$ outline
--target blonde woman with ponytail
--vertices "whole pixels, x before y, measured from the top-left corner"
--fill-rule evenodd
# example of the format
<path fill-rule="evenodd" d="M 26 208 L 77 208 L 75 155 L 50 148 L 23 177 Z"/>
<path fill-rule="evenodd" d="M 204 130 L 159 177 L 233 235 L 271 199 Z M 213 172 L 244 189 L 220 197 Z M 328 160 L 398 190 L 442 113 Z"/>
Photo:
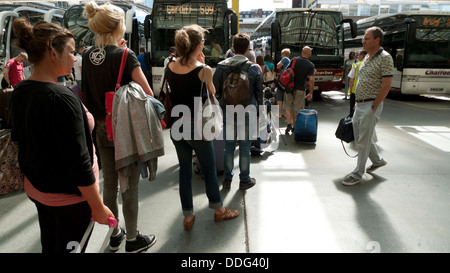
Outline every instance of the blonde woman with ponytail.
<path fill-rule="evenodd" d="M 177 30 L 175 36 L 175 45 L 178 57 L 175 62 L 170 63 L 167 67 L 166 73 L 171 90 L 171 97 L 174 108 L 178 105 L 182 105 L 186 106 L 190 109 L 190 113 L 195 113 L 195 98 L 199 96 L 204 81 L 210 92 L 215 93 L 215 88 L 212 82 L 212 68 L 202 63 L 203 59 L 204 35 L 205 30 L 201 27 L 197 25 L 190 25 Z M 193 151 L 195 151 L 198 161 L 202 168 L 207 196 L 209 200 L 209 207 L 215 210 L 214 217 L 215 221 L 221 221 L 234 218 L 239 215 L 239 211 L 230 209 L 224 207 L 220 193 L 217 176 L 215 158 L 213 145 L 211 141 L 195 140 L 193 135 L 187 139 L 175 140 L 173 134 L 177 132 L 173 130 L 172 126 L 171 132 L 172 140 L 176 149 L 180 167 L 179 172 L 179 191 L 184 219 L 183 223 L 184 229 L 188 231 L 192 229 L 195 218 L 192 193 L 192 161 Z M 181 116 L 174 119 L 188 119 L 190 127 L 190 131 L 194 133 L 193 124 L 194 116 L 185 117 Z"/>
<path fill-rule="evenodd" d="M 97 36 L 95 45 L 85 51 L 82 61 L 82 89 L 85 93 L 85 102 L 88 109 L 93 114 L 96 121 L 96 139 L 101 162 L 104 181 L 103 201 L 117 217 L 119 215 L 118 200 L 119 190 L 118 173 L 115 169 L 115 152 L 114 143 L 107 140 L 105 118 L 106 114 L 105 103 L 105 93 L 114 89 L 117 79 L 123 51 L 122 46 L 125 29 L 124 20 L 124 11 L 115 5 L 108 3 L 99 6 L 95 2 L 91 2 L 86 5 L 83 15 L 88 19 L 88 26 Z M 123 218 L 125 222 L 126 231 L 118 225 L 110 240 L 110 251 L 118 250 L 122 241 L 126 238 L 125 251 L 130 252 L 138 252 L 145 251 L 156 242 L 156 235 L 143 235 L 139 233 L 137 228 L 138 212 L 138 187 L 140 176 L 139 167 L 130 166 L 128 179 L 129 187 L 122 195 L 123 207 Z M 122 86 L 132 81 L 139 84 L 148 95 L 154 95 L 143 73 L 135 53 L 129 50 L 121 82 Z"/>

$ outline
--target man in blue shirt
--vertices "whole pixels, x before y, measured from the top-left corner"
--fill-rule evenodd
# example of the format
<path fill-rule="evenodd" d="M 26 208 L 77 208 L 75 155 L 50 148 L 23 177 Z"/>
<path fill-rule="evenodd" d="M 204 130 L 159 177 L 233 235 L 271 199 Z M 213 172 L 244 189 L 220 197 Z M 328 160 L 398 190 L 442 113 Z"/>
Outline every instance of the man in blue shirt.
<path fill-rule="evenodd" d="M 141 53 L 138 56 L 137 54 L 137 58 L 141 66 L 141 68 L 146 78 L 148 83 L 152 86 L 151 84 L 152 82 L 150 78 L 149 77 L 148 69 L 145 63 L 145 48 L 140 48 L 139 52 Z"/>
<path fill-rule="evenodd" d="M 141 68 L 145 75 L 147 71 L 147 68 L 145 62 L 145 48 L 140 48 L 139 54 L 140 53 L 137 57 L 138 61 L 140 62 Z"/>

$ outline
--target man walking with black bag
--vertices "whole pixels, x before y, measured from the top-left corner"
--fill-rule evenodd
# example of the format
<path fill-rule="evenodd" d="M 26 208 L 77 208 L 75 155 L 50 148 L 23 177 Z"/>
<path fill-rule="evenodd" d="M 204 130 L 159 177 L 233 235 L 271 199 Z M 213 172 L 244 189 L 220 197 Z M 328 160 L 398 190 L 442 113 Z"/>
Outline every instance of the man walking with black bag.
<path fill-rule="evenodd" d="M 371 173 L 381 167 L 386 165 L 387 163 L 380 155 L 372 138 L 375 131 L 375 127 L 380 118 L 383 107 L 383 101 L 386 97 L 391 87 L 393 76 L 393 60 L 390 54 L 380 47 L 383 41 L 383 31 L 378 27 L 372 27 L 366 30 L 363 40 L 363 47 L 368 53 L 360 67 L 359 72 L 358 80 L 355 93 L 356 99 L 356 107 L 353 119 L 353 126 L 355 141 L 355 145 L 358 150 L 358 158 L 357 165 L 353 172 L 346 177 L 342 182 L 344 185 L 351 186 L 360 183 L 364 172 Z M 367 159 L 372 160 L 372 165 L 365 170 Z"/>

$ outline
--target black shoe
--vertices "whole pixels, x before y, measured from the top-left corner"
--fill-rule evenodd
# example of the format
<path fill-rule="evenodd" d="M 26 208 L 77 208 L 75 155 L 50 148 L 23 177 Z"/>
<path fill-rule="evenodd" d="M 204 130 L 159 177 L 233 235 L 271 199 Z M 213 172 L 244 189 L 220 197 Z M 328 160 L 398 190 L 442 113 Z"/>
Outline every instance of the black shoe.
<path fill-rule="evenodd" d="M 144 235 L 138 234 L 134 241 L 126 241 L 126 252 L 138 253 L 144 251 L 148 249 L 156 243 L 156 236 L 152 234 L 148 236 Z"/>
<path fill-rule="evenodd" d="M 289 135 L 291 131 L 292 133 L 293 130 L 292 125 L 290 124 L 288 124 L 286 130 L 285 131 L 285 135 Z"/>
<path fill-rule="evenodd" d="M 111 236 L 110 239 L 110 251 L 114 252 L 118 250 L 119 249 L 122 242 L 125 238 L 126 237 L 126 233 L 124 229 L 120 228 L 120 232 L 119 234 L 115 236 Z"/>
<path fill-rule="evenodd" d="M 239 189 L 242 190 L 246 190 L 252 187 L 256 184 L 256 182 L 255 178 L 250 178 L 250 180 L 248 181 L 240 181 L 240 184 Z"/>
<path fill-rule="evenodd" d="M 232 180 L 227 180 L 226 178 L 223 182 L 223 189 L 230 189 Z"/>

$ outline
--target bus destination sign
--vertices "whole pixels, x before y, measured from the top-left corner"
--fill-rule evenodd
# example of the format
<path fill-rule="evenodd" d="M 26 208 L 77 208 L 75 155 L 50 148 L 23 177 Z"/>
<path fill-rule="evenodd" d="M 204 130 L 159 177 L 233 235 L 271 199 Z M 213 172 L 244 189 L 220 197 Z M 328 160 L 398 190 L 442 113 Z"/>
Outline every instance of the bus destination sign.
<path fill-rule="evenodd" d="M 450 26 L 450 18 L 447 19 L 445 23 L 444 18 L 442 21 L 443 21 L 441 25 L 441 20 L 440 18 L 429 18 L 425 17 L 423 21 L 423 25 L 426 26 L 435 26 L 446 25 L 447 27 Z"/>
<path fill-rule="evenodd" d="M 166 8 L 166 13 L 169 14 L 173 15 L 180 14 L 189 15 L 193 13 L 204 15 L 210 15 L 214 14 L 214 5 L 201 5 L 196 8 L 190 4 L 188 5 L 167 5 Z"/>

